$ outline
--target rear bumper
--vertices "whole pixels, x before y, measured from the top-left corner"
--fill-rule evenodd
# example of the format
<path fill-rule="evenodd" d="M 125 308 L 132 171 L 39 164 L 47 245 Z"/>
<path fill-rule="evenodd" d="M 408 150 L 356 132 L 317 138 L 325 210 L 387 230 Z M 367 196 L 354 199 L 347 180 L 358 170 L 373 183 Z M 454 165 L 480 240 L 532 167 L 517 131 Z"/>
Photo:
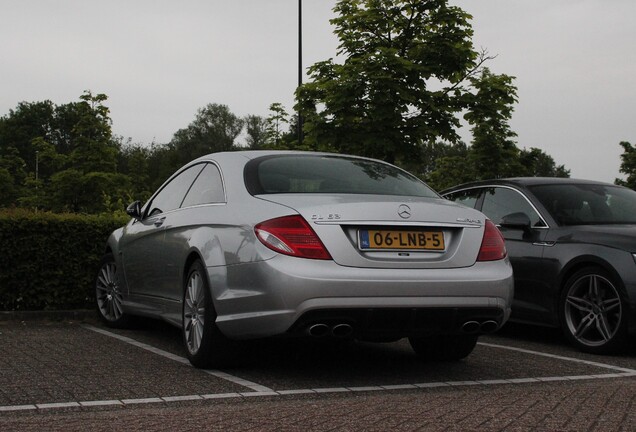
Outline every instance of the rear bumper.
<path fill-rule="evenodd" d="M 393 308 L 379 307 L 358 308 L 314 309 L 307 311 L 296 321 L 288 333 L 292 335 L 298 335 L 346 337 L 372 341 L 393 340 L 413 336 L 426 336 L 438 334 L 482 334 L 494 332 L 502 326 L 506 319 L 505 309 L 500 307 L 425 307 Z"/>
<path fill-rule="evenodd" d="M 392 332 L 404 336 L 427 333 L 459 333 L 464 322 L 474 319 L 495 319 L 499 327 L 509 318 L 513 292 L 512 269 L 508 260 L 479 263 L 467 268 L 443 269 L 382 269 L 342 267 L 333 262 L 301 259 L 281 255 L 266 261 L 227 267 L 208 267 L 219 329 L 230 338 L 241 339 L 301 333 L 314 322 L 333 321 L 333 316 L 355 325 L 354 330 L 359 335 L 371 332 Z"/>

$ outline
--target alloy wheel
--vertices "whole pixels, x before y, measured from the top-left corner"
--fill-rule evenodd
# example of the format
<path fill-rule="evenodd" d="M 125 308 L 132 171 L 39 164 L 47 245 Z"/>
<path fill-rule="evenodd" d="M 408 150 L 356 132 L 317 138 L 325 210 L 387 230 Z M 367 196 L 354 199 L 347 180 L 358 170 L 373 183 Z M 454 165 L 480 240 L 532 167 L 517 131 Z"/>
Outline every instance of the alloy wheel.
<path fill-rule="evenodd" d="M 582 276 L 570 285 L 566 298 L 564 313 L 566 324 L 570 333 L 580 344 L 590 347 L 600 347 L 612 341 L 620 329 L 622 321 L 622 304 L 620 295 L 617 289 L 611 281 L 605 277 L 594 273 Z"/>
<path fill-rule="evenodd" d="M 195 354 L 199 351 L 204 332 L 205 320 L 205 288 L 200 274 L 196 271 L 191 273 L 186 289 L 184 309 L 184 328 L 186 344 L 190 353 Z"/>
<path fill-rule="evenodd" d="M 117 276 L 117 268 L 115 262 L 110 261 L 103 264 L 99 272 L 96 283 L 96 296 L 99 309 L 103 317 L 109 321 L 116 321 L 120 319 L 123 313 L 122 304 L 122 295 L 120 291 Z"/>

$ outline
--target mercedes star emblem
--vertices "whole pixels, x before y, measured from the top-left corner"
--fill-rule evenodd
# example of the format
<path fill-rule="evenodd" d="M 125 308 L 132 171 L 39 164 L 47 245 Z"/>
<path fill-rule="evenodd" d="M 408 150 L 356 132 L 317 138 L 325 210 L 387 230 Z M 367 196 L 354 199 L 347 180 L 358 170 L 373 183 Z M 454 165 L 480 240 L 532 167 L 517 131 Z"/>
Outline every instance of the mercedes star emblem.
<path fill-rule="evenodd" d="M 403 204 L 399 206 L 398 210 L 398 214 L 401 218 L 406 219 L 410 218 L 411 216 L 411 210 L 409 206 L 405 204 Z"/>

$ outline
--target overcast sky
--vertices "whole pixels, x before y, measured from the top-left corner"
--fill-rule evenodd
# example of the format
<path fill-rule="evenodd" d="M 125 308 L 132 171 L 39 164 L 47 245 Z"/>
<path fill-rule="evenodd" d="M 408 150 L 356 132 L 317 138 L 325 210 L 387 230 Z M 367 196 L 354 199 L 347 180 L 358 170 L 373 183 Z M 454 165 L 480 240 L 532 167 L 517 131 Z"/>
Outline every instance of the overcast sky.
<path fill-rule="evenodd" d="M 34 102 L 48 99 L 59 105 L 77 100 L 84 90 L 108 94 L 114 133 L 139 143 L 168 142 L 176 131 L 192 122 L 197 110 L 209 103 L 224 103 L 237 115 L 258 114 L 266 117 L 270 103 L 282 102 L 291 113 L 297 78 L 298 0 L 2 0 L 0 59 L 0 116 L 5 115 L 21 101 Z M 474 45 L 498 57 L 487 64 L 493 72 L 515 76 L 519 99 L 511 123 L 520 148 L 538 147 L 571 170 L 571 176 L 612 182 L 619 175 L 621 140 L 636 144 L 636 0 L 449 0 L 473 15 Z M 338 42 L 329 23 L 336 0 L 303 0 L 303 66 L 335 56 Z M 469 130 L 461 134 L 469 142 Z"/>

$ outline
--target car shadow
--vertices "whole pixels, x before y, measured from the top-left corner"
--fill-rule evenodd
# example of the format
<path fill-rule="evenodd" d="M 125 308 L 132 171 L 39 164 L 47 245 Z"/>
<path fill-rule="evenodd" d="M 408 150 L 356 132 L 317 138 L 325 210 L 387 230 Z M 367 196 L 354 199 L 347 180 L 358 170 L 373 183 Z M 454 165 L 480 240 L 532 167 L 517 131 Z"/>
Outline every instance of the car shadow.
<path fill-rule="evenodd" d="M 520 340 L 530 342 L 534 342 L 553 345 L 568 345 L 568 342 L 560 329 L 556 328 L 519 323 L 512 322 L 508 322 L 504 327 L 497 331 L 496 335 Z"/>
<path fill-rule="evenodd" d="M 494 334 L 482 337 L 472 354 L 460 361 L 446 362 L 423 361 L 416 356 L 407 339 L 389 343 L 370 343 L 353 340 L 322 337 L 304 338 L 270 338 L 239 342 L 237 354 L 229 367 L 222 367 L 223 372 L 276 389 L 315 389 L 337 387 L 365 387 L 371 385 L 403 385 L 421 383 L 460 382 L 479 380 L 521 378 L 529 376 L 562 376 L 591 374 L 598 373 L 597 368 L 569 362 L 546 362 L 545 357 L 533 356 L 511 350 L 502 351 L 487 344 L 502 345 L 569 357 L 601 361 L 603 356 L 590 357 L 579 352 L 569 345 L 559 330 L 513 323 Z M 137 319 L 133 329 L 116 331 L 133 339 L 186 358 L 180 330 L 164 322 L 152 319 Z M 629 357 L 617 357 L 617 361 L 628 366 L 633 362 Z"/>

